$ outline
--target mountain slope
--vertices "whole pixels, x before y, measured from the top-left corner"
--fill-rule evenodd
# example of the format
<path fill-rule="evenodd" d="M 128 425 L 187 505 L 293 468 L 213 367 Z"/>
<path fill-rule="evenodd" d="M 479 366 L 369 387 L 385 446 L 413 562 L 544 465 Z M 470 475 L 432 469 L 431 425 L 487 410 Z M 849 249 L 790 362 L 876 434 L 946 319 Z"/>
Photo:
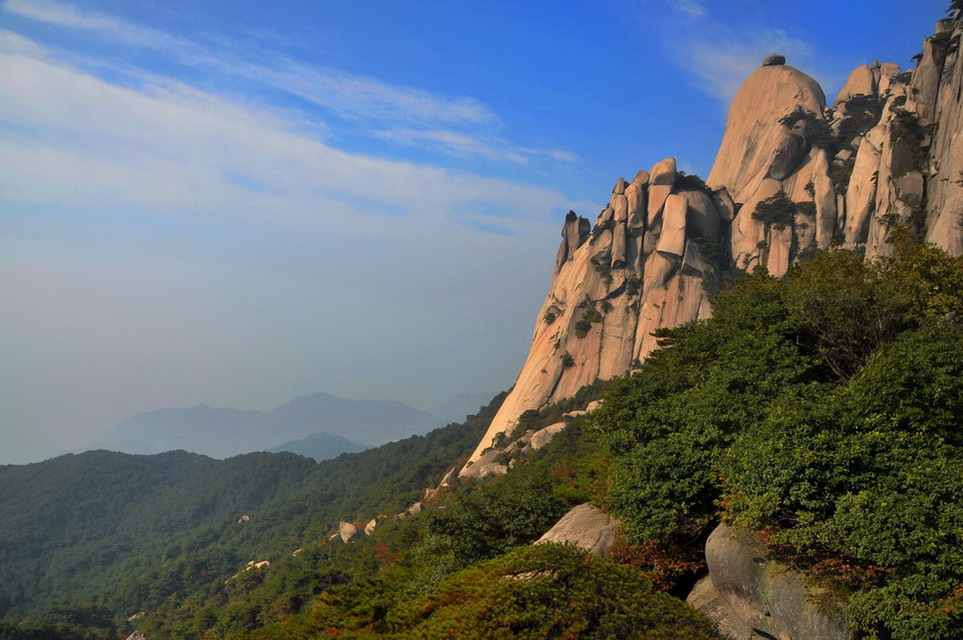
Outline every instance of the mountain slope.
<path fill-rule="evenodd" d="M 425 432 L 442 424 L 442 419 L 395 401 L 348 400 L 322 393 L 297 398 L 267 413 L 250 410 L 243 411 L 227 408 L 213 408 L 203 404 L 190 408 L 164 409 L 138 414 L 110 428 L 100 440 L 90 445 L 86 449 L 111 449 L 136 454 L 151 454 L 180 449 L 218 458 L 271 449 L 282 450 L 280 444 L 308 437 L 322 431 L 355 443 L 335 453 L 360 451 L 356 445 L 371 446 Z"/>
<path fill-rule="evenodd" d="M 249 560 L 289 556 L 295 548 L 326 539 L 339 520 L 353 521 L 381 513 L 397 513 L 419 498 L 425 486 L 436 485 L 456 461 L 468 455 L 504 398 L 503 393 L 467 421 L 320 463 L 289 453 L 255 453 L 219 460 L 178 450 L 149 456 L 100 451 L 66 455 L 36 464 L 0 466 L 0 591 L 0 619 L 49 610 L 55 603 L 75 607 L 90 600 L 108 604 L 112 612 L 149 609 L 174 594 L 191 593 L 238 572 Z"/>
<path fill-rule="evenodd" d="M 265 426 L 276 435 L 281 433 L 303 436 L 319 431 L 325 431 L 365 445 L 378 445 L 425 431 L 432 427 L 440 426 L 440 419 L 426 412 L 412 408 L 398 401 L 348 400 L 322 393 L 297 398 L 273 410 L 267 415 Z"/>
<path fill-rule="evenodd" d="M 268 450 L 273 453 L 288 452 L 314 459 L 317 462 L 333 458 L 343 453 L 357 453 L 368 448 L 342 437 L 324 432 L 320 432 L 304 438 L 287 442 Z"/>

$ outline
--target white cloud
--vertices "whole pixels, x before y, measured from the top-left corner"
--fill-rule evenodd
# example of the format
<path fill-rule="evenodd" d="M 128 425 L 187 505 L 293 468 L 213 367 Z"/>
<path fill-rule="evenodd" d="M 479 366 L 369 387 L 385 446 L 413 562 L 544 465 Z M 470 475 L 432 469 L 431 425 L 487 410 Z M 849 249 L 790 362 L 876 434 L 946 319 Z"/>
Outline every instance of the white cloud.
<path fill-rule="evenodd" d="M 690 18 L 699 18 L 705 16 L 707 12 L 705 5 L 707 0 L 634 0 L 640 6 L 652 4 L 653 2 L 664 5 L 669 8 Z"/>
<path fill-rule="evenodd" d="M 699 0 L 675 0 L 673 3 L 679 10 L 693 17 L 700 17 L 706 15 L 706 10 L 703 2 Z"/>
<path fill-rule="evenodd" d="M 786 56 L 790 64 L 805 65 L 813 61 L 813 49 L 807 42 L 792 37 L 781 29 L 771 29 L 749 33 L 738 34 L 718 23 L 691 25 L 688 30 L 673 34 L 673 45 L 670 51 L 677 63 L 691 73 L 706 92 L 721 101 L 727 106 L 745 79 L 757 68 L 768 54 L 780 53 Z"/>
<path fill-rule="evenodd" d="M 368 215 L 350 203 L 357 199 L 411 211 L 413 216 L 443 216 L 458 203 L 478 199 L 489 200 L 521 217 L 536 216 L 562 205 L 563 197 L 557 192 L 529 185 L 450 172 L 436 167 L 345 153 L 303 133 L 286 113 L 237 102 L 172 81 L 133 88 L 114 85 L 63 63 L 29 52 L 22 40 L 8 35 L 0 39 L 0 123 L 7 123 L 0 144 L 0 187 L 5 199 L 37 205 L 189 211 L 227 210 L 254 215 L 270 210 L 275 219 L 312 226 L 319 209 L 327 211 L 326 224 L 364 225 Z M 471 138 L 439 134 L 441 143 L 473 153 L 495 153 L 474 147 Z M 227 175 L 236 174 L 266 188 L 255 191 Z"/>
<path fill-rule="evenodd" d="M 564 150 L 511 146 L 509 142 L 501 138 L 486 139 L 481 136 L 459 131 L 434 129 L 430 130 L 410 128 L 399 128 L 375 132 L 374 135 L 397 143 L 414 145 L 423 144 L 435 145 L 448 153 L 466 156 L 479 156 L 498 161 L 506 161 L 526 165 L 536 158 L 546 158 L 559 163 L 575 163 L 579 158 L 573 153 Z"/>
<path fill-rule="evenodd" d="M 24 440 L 41 437 L 63 443 L 80 428 L 93 430 L 141 409 L 206 402 L 237 406 L 281 404 L 291 381 L 305 374 L 328 392 L 355 397 L 437 398 L 449 392 L 509 385 L 544 287 L 561 215 L 570 205 L 557 189 L 343 151 L 305 129 L 300 115 L 189 86 L 173 79 L 143 75 L 136 82 L 112 83 L 73 64 L 73 59 L 17 35 L 0 31 L 0 230 L 4 238 L 0 298 L 19 301 L 0 308 L 0 351 L 12 355 L 0 364 L 0 403 L 10 410 L 0 425 L 23 424 Z M 39 388 L 55 401 L 38 403 Z M 443 139 L 450 147 L 471 140 Z"/>
<path fill-rule="evenodd" d="M 562 150 L 519 150 L 509 141 L 492 133 L 503 126 L 490 107 L 471 97 L 448 97 L 322 66 L 309 66 L 274 51 L 247 47 L 223 35 L 207 38 L 206 42 L 221 45 L 216 50 L 194 41 L 52 0 L 9 0 L 5 10 L 23 17 L 64 28 L 89 32 L 104 40 L 126 46 L 151 49 L 179 63 L 212 71 L 232 80 L 243 80 L 254 85 L 271 87 L 302 99 L 360 128 L 364 134 L 409 145 L 421 143 L 437 151 L 456 156 L 472 155 L 496 161 L 520 162 L 527 157 L 542 157 L 568 162 L 574 155 Z"/>
<path fill-rule="evenodd" d="M 32 20 L 64 28 L 98 32 L 131 46 L 160 50 L 185 52 L 193 48 L 188 41 L 164 33 L 154 29 L 141 27 L 101 14 L 81 9 L 72 5 L 54 0 L 8 0 L 3 9 L 9 12 Z"/>
<path fill-rule="evenodd" d="M 812 46 L 804 39 L 797 37 L 782 29 L 761 26 L 750 18 L 750 12 L 742 12 L 737 15 L 722 10 L 712 11 L 714 5 L 706 0 L 634 0 L 635 18 L 648 29 L 654 26 L 662 41 L 666 57 L 690 74 L 696 85 L 709 95 L 717 99 L 727 108 L 742 83 L 759 66 L 767 55 L 777 53 L 785 55 L 789 64 L 800 68 L 817 79 L 824 87 L 834 83 L 836 73 L 826 72 L 826 62 L 817 59 Z M 669 13 L 655 14 L 650 5 L 657 2 L 675 8 L 674 14 Z"/>

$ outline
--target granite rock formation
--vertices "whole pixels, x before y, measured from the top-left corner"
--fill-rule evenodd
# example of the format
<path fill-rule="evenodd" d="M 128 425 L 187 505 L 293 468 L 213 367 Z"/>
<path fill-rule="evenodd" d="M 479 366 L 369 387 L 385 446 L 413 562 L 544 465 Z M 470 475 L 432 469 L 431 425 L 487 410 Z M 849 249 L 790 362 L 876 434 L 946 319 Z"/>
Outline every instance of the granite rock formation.
<path fill-rule="evenodd" d="M 608 205 L 593 224 L 571 211 L 566 217 L 550 289 L 536 322 L 531 349 L 513 388 L 470 460 L 475 463 L 498 435 L 511 430 L 522 413 L 571 396 L 585 384 L 624 375 L 658 345 L 652 332 L 711 315 L 709 297 L 725 269 L 749 271 L 762 267 L 778 278 L 815 248 L 864 248 L 869 260 L 889 254 L 891 230 L 899 227 L 958 256 L 963 250 L 963 64 L 958 63 L 963 26 L 956 20 L 941 20 L 933 37 L 926 39 L 918 68 L 904 72 L 895 64 L 877 62 L 855 68 L 830 107 L 818 83 L 774 53 L 744 83 L 733 99 L 720 149 L 706 183 L 678 171 L 674 158 L 667 158 L 628 181 L 619 177 Z"/>
<path fill-rule="evenodd" d="M 658 345 L 652 331 L 710 315 L 708 291 L 719 278 L 719 255 L 723 250 L 725 220 L 716 203 L 720 196 L 711 192 L 699 181 L 678 172 L 673 157 L 656 164 L 651 171 L 640 171 L 630 183 L 620 177 L 613 190 L 611 200 L 591 228 L 587 220 L 570 211 L 566 218 L 550 291 L 540 311 L 529 356 L 516 383 L 494 419 L 491 428 L 470 460 L 476 462 L 498 434 L 510 430 L 521 412 L 565 398 L 593 380 L 620 377 Z"/>
<path fill-rule="evenodd" d="M 570 543 L 583 549 L 596 556 L 605 556 L 610 552 L 622 533 L 621 524 L 597 507 L 589 503 L 583 503 L 571 509 L 548 531 L 534 543 Z"/>
<path fill-rule="evenodd" d="M 688 602 L 713 620 L 721 634 L 732 639 L 755 638 L 851 640 L 843 610 L 845 604 L 830 588 L 816 583 L 811 577 L 774 558 L 764 544 L 752 534 L 722 525 L 712 532 L 706 544 L 706 559 L 710 574 L 698 583 L 688 597 Z"/>

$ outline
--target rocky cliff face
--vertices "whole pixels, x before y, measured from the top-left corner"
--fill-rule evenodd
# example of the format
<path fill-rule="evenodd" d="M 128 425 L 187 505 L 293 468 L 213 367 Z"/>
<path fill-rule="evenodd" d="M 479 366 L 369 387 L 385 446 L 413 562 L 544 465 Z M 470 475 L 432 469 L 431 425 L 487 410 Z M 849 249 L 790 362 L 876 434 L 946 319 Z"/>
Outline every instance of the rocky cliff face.
<path fill-rule="evenodd" d="M 889 253 L 889 233 L 899 225 L 957 255 L 963 251 L 963 62 L 957 64 L 963 28 L 958 20 L 938 22 L 936 35 L 926 40 L 918 68 L 903 73 L 897 65 L 876 63 L 855 68 L 830 108 L 818 83 L 773 54 L 745 82 L 733 100 L 721 146 L 706 183 L 677 171 L 675 159 L 669 157 L 631 180 L 618 179 L 610 202 L 593 224 L 571 211 L 566 217 L 551 286 L 536 323 L 531 350 L 515 384 L 470 461 L 475 462 L 499 433 L 510 431 L 521 413 L 569 397 L 586 384 L 623 375 L 657 346 L 653 331 L 709 316 L 709 295 L 726 269 L 752 270 L 761 266 L 779 277 L 814 248 L 864 248 L 869 259 Z"/>
<path fill-rule="evenodd" d="M 536 324 L 531 350 L 513 389 L 501 407 L 471 461 L 475 463 L 497 434 L 511 429 L 520 413 L 573 395 L 579 388 L 598 379 L 609 379 L 623 374 L 657 345 L 652 331 L 710 315 L 706 283 L 717 283 L 726 222 L 732 204 L 676 170 L 676 160 L 669 158 L 655 165 L 650 171 L 640 171 L 630 183 L 620 178 L 613 189 L 611 201 L 592 227 L 587 220 L 571 212 L 566 217 L 552 283 Z"/>

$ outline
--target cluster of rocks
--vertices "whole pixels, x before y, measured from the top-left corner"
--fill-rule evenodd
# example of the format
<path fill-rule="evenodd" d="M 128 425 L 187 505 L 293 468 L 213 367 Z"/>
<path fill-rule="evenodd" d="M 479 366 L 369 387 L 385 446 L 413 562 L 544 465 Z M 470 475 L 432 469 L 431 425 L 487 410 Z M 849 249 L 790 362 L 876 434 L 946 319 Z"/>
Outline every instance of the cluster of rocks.
<path fill-rule="evenodd" d="M 720 524 L 709 536 L 704 550 L 708 574 L 696 583 L 686 601 L 711 619 L 720 635 L 735 640 L 754 638 L 851 640 L 844 613 L 845 602 L 836 590 L 776 558 L 759 536 Z M 586 503 L 574 507 L 535 543 L 572 543 L 596 556 L 608 556 L 624 533 L 621 523 L 596 506 Z"/>
<path fill-rule="evenodd" d="M 400 513 L 389 515 L 382 514 L 370 519 L 367 523 L 340 521 L 336 532 L 332 533 L 327 539 L 327 543 L 341 543 L 346 544 L 363 536 L 371 536 L 382 523 L 390 519 L 402 519 L 418 513 L 427 508 L 440 508 L 444 507 L 442 497 L 444 492 L 456 477 L 457 466 L 448 470 L 437 487 L 424 489 L 421 500 L 416 501 Z"/>
<path fill-rule="evenodd" d="M 561 421 L 536 430 L 530 430 L 515 440 L 501 447 L 493 446 L 479 455 L 476 460 L 468 462 L 459 475 L 462 479 L 479 480 L 492 476 L 505 474 L 513 468 L 517 460 L 526 457 L 539 450 L 551 442 L 555 435 L 565 429 L 570 419 L 592 412 L 600 405 L 600 401 L 593 401 L 588 404 L 587 409 L 568 412 L 563 415 Z"/>
<path fill-rule="evenodd" d="M 856 68 L 830 108 L 818 83 L 774 53 L 745 81 L 732 102 L 722 143 L 706 183 L 678 171 L 674 158 L 667 158 L 630 180 L 618 179 L 609 204 L 593 224 L 571 211 L 565 218 L 551 286 L 535 326 L 531 349 L 513 388 L 461 474 L 469 476 L 500 434 L 512 431 L 520 414 L 572 396 L 583 385 L 624 375 L 658 345 L 652 332 L 710 316 L 709 296 L 726 269 L 752 270 L 761 266 L 777 278 L 814 248 L 864 248 L 869 259 L 892 252 L 888 239 L 893 226 L 908 224 L 921 231 L 922 238 L 956 255 L 963 253 L 963 64 L 958 64 L 958 47 L 963 30 L 956 20 L 938 22 L 937 35 L 926 40 L 918 68 L 903 73 L 896 64 L 876 63 Z M 775 200 L 784 207 L 776 219 L 761 214 Z M 500 472 L 486 460 L 487 472 Z"/>
<path fill-rule="evenodd" d="M 245 566 L 238 572 L 233 575 L 225 581 L 225 584 L 237 578 L 246 572 L 253 571 L 269 567 L 271 562 L 267 560 L 252 560 L 247 562 Z"/>

